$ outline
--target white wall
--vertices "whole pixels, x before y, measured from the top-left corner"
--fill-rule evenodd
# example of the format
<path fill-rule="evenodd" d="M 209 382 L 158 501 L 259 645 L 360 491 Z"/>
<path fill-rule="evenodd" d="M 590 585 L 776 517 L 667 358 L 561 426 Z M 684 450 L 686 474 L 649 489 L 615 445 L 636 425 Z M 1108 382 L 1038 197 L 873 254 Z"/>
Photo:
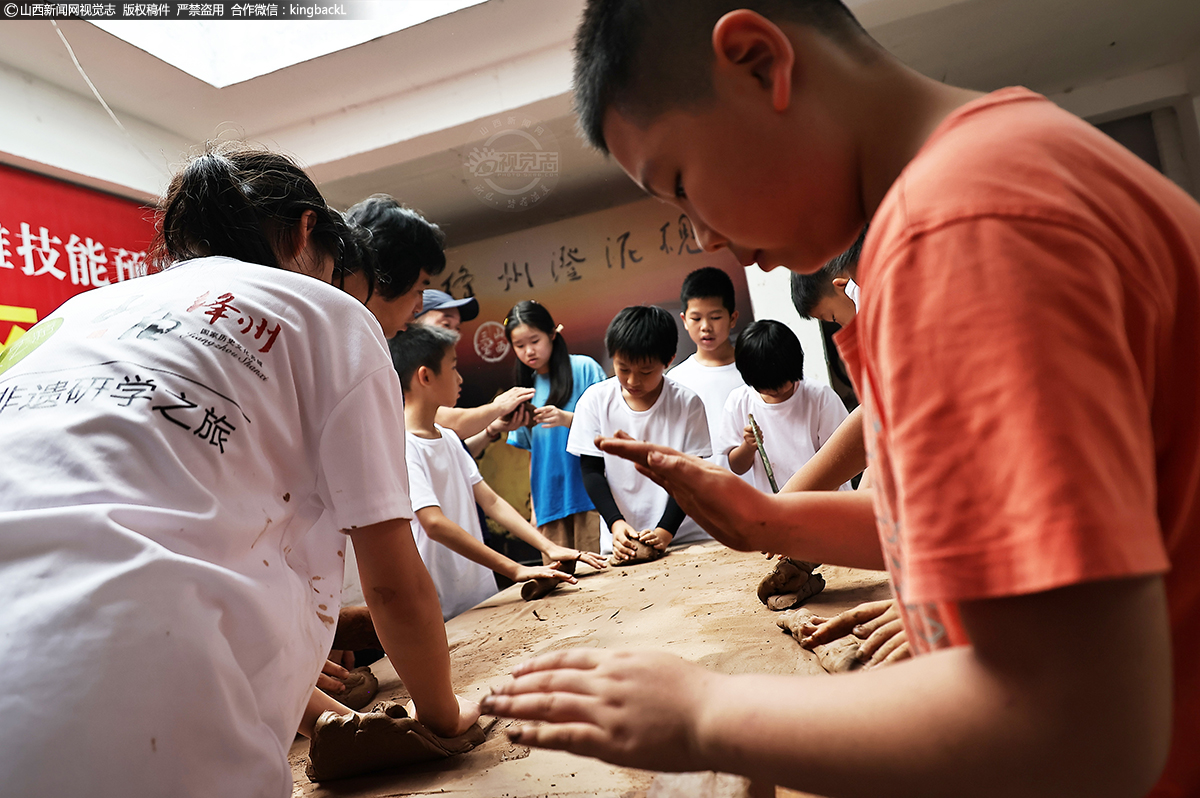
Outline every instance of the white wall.
<path fill-rule="evenodd" d="M 790 284 L 790 272 L 783 268 L 777 268 L 769 272 L 764 272 L 755 265 L 745 269 L 751 303 L 755 319 L 773 319 L 784 323 L 794 331 L 799 339 L 805 356 L 804 379 L 809 382 L 825 385 L 831 384 L 828 362 L 819 321 L 800 318 L 791 301 Z"/>

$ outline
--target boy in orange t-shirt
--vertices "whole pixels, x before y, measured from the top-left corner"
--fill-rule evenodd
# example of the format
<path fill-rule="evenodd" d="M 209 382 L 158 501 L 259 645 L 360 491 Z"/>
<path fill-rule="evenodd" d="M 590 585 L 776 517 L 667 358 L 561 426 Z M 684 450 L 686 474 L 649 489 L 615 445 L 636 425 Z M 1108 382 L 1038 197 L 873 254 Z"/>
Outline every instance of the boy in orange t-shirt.
<path fill-rule="evenodd" d="M 640 461 L 707 530 L 733 547 L 781 552 L 807 560 L 890 570 L 916 657 L 895 667 L 834 679 L 715 674 L 663 654 L 587 650 L 557 652 L 519 666 L 484 711 L 548 722 L 510 731 L 515 740 L 655 769 L 728 771 L 817 793 L 847 795 L 1183 796 L 1200 794 L 1200 422 L 1195 396 L 1200 364 L 1200 207 L 1177 187 L 1091 127 L 1023 88 L 983 95 L 924 79 L 881 50 L 839 0 L 591 0 L 577 38 L 576 92 L 583 130 L 648 192 L 686 211 L 705 249 L 728 249 L 743 263 L 811 273 L 871 222 L 857 276 L 862 290 L 858 316 L 837 338 L 862 400 L 874 498 L 853 491 L 764 495 L 715 467 L 648 444 L 609 439 L 601 448 Z"/>

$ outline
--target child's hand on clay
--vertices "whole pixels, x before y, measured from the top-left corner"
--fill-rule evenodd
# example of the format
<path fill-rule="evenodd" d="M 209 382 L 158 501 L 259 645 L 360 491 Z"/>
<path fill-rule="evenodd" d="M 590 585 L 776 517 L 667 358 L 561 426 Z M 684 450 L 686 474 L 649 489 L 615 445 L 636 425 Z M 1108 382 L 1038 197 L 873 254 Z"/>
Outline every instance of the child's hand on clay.
<path fill-rule="evenodd" d="M 335 649 L 328 654 L 327 660 L 332 663 L 339 665 L 348 670 L 353 670 L 355 666 L 354 651 L 347 649 L 343 650 Z"/>
<path fill-rule="evenodd" d="M 607 567 L 607 560 L 597 553 L 568 548 L 556 545 L 550 545 L 543 553 L 552 560 L 559 561 L 578 561 L 597 569 Z"/>
<path fill-rule="evenodd" d="M 520 566 L 516 569 L 512 578 L 514 582 L 524 582 L 541 578 L 556 579 L 574 585 L 578 580 L 572 575 L 557 569 L 559 562 L 554 562 L 549 565 L 536 567 Z"/>
<path fill-rule="evenodd" d="M 345 691 L 345 686 L 344 682 L 350 675 L 349 671 L 341 665 L 327 659 L 322 669 L 322 673 L 318 675 L 316 686 L 330 693 L 339 694 Z"/>
<path fill-rule="evenodd" d="M 534 423 L 540 424 L 543 427 L 570 427 L 573 417 L 573 413 L 561 409 L 552 405 L 545 405 L 534 410 L 533 417 Z"/>
<path fill-rule="evenodd" d="M 659 551 L 664 551 L 673 538 L 673 534 L 662 528 L 653 528 L 642 531 L 637 538 L 644 544 Z"/>
<path fill-rule="evenodd" d="M 456 737 L 464 733 L 477 722 L 481 713 L 480 703 L 466 699 L 461 696 L 455 695 L 459 705 L 459 714 L 458 725 L 453 734 L 438 735 L 449 738 Z M 418 713 L 414 702 L 410 699 L 405 705 L 405 710 L 410 717 L 424 723 Z M 437 731 L 430 726 L 430 730 L 437 734 Z"/>
<path fill-rule="evenodd" d="M 511 726 L 506 732 L 513 743 L 570 751 L 624 766 L 664 771 L 695 771 L 710 766 L 699 746 L 700 711 L 704 704 L 696 697 L 717 694 L 721 676 L 671 655 L 645 651 L 619 651 L 579 648 L 551 653 L 516 666 L 513 679 L 482 700 L 483 711 L 497 716 L 540 721 L 544 724 Z"/>
<path fill-rule="evenodd" d="M 810 649 L 850 634 L 865 641 L 859 648 L 857 658 L 869 667 L 895 662 L 910 656 L 910 651 L 896 602 L 891 599 L 865 603 L 842 613 L 831 619 L 813 616 L 805 624 L 802 630 L 801 646 Z"/>
<path fill-rule="evenodd" d="M 613 535 L 613 555 L 616 560 L 628 560 L 636 557 L 637 549 L 633 542 L 639 538 L 638 533 L 626 522 L 621 519 L 613 523 L 611 530 Z"/>

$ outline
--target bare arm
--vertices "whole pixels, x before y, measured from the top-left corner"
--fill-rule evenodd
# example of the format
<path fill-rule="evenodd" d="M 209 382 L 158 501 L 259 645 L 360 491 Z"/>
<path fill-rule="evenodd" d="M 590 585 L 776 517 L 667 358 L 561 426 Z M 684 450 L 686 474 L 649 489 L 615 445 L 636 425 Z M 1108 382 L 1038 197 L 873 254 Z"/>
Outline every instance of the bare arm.
<path fill-rule="evenodd" d="M 351 531 L 362 587 L 374 626 L 389 658 L 413 699 L 422 722 L 440 736 L 455 736 L 466 730 L 478 718 L 478 707 L 468 702 L 460 703 L 451 688 L 449 653 L 442 614 L 434 585 L 419 555 L 407 520 L 395 519 Z"/>
<path fill-rule="evenodd" d="M 514 582 L 522 582 L 534 578 L 562 578 L 566 581 L 576 581 L 569 575 L 547 567 L 526 567 L 492 549 L 445 516 L 440 507 L 432 506 L 415 511 L 421 526 L 432 539 L 464 557 L 508 578 Z"/>
<path fill-rule="evenodd" d="M 607 567 L 604 559 L 597 554 L 566 548 L 555 544 L 543 535 L 527 521 L 506 501 L 501 497 L 484 481 L 475 484 L 473 488 L 475 499 L 486 515 L 494 520 L 507 530 L 545 555 L 552 561 L 581 560 L 595 568 Z"/>
<path fill-rule="evenodd" d="M 514 387 L 502 393 L 491 402 L 474 408 L 463 408 L 439 407 L 435 419 L 436 423 L 453 430 L 461 439 L 465 440 L 483 431 L 489 423 L 512 411 L 524 402 L 531 400 L 535 392 L 533 388 Z"/>
<path fill-rule="evenodd" d="M 743 431 L 743 440 L 736 446 L 728 452 L 728 459 L 731 470 L 736 474 L 741 475 L 746 473 L 753 465 L 754 458 L 757 453 L 757 446 L 751 427 L 746 426 Z"/>
<path fill-rule="evenodd" d="M 489 444 L 496 442 L 507 433 L 529 423 L 532 414 L 523 406 L 518 406 L 516 410 L 505 414 L 489 422 L 483 431 L 463 440 L 472 457 L 478 459 Z"/>
<path fill-rule="evenodd" d="M 771 495 L 760 492 L 729 471 L 695 457 L 691 457 L 662 446 L 633 441 L 627 437 L 601 438 L 596 443 L 602 450 L 634 461 L 641 472 L 665 488 L 688 516 L 694 519 L 709 533 L 733 549 L 776 552 L 808 561 L 879 570 L 884 567 L 871 495 L 853 491 L 826 491 Z"/>
<path fill-rule="evenodd" d="M 922 796 L 1133 798 L 1144 795 L 1160 773 L 1170 744 L 1171 668 L 1165 594 L 1159 577 L 1139 577 L 1082 584 L 1034 595 L 966 602 L 960 608 L 972 644 L 918 657 L 891 667 L 835 678 L 716 674 L 664 654 L 584 649 L 555 652 L 517 667 L 513 681 L 483 702 L 487 713 L 552 722 L 510 731 L 515 742 L 585 753 L 624 765 L 665 770 L 716 769 L 810 792 L 843 796 Z"/>
<path fill-rule="evenodd" d="M 854 409 L 810 460 L 795 473 L 780 489 L 780 493 L 822 490 L 835 490 L 866 468 L 866 457 L 862 423 L 862 406 Z"/>

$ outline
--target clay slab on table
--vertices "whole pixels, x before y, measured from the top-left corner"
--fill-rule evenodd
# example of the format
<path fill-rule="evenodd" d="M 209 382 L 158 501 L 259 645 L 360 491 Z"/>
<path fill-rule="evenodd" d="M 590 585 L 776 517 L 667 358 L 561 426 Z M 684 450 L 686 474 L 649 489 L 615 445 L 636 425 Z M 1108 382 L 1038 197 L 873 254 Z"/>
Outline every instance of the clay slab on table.
<path fill-rule="evenodd" d="M 812 655 L 776 626 L 777 615 L 760 604 L 756 586 L 773 565 L 758 553 L 735 552 L 715 543 L 674 550 L 656 562 L 597 571 L 581 565 L 578 586 L 565 585 L 541 600 L 524 602 L 516 585 L 447 623 L 455 688 L 466 697 L 479 698 L 493 685 L 503 681 L 516 663 L 544 652 L 578 646 L 660 649 L 723 673 L 825 674 Z M 467 754 L 402 772 L 390 772 L 318 785 L 303 775 L 308 742 L 299 738 L 290 751 L 296 798 L 374 798 L 449 794 L 477 798 L 579 798 L 588 797 L 637 798 L 658 794 L 676 777 L 664 778 L 656 790 L 654 772 L 613 766 L 590 758 L 512 745 L 502 731 L 511 721 L 496 721 L 483 744 Z M 860 603 L 890 596 L 885 573 L 821 566 L 828 587 L 806 605 L 812 612 L 829 616 Z M 388 660 L 371 665 L 379 681 L 379 699 L 404 700 L 408 697 Z M 799 796 L 792 791 L 778 790 L 778 795 Z"/>

